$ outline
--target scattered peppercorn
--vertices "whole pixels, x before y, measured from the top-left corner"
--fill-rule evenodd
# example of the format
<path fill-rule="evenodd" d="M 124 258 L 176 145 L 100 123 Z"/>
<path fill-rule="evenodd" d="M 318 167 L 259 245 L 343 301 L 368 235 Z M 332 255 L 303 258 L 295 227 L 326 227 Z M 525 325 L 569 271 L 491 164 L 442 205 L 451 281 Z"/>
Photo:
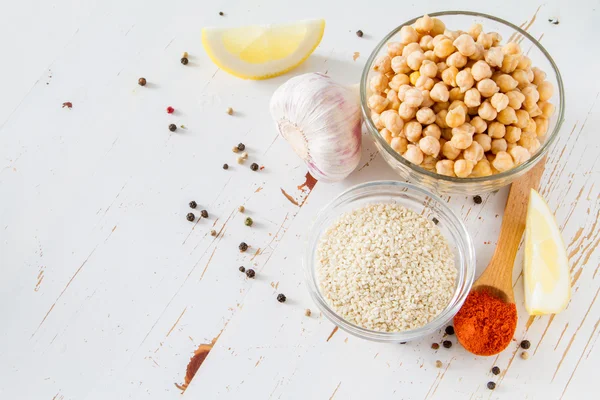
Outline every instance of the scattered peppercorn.
<path fill-rule="evenodd" d="M 439 220 L 435 217 L 433 217 L 432 220 L 433 223 L 437 225 L 439 222 Z"/>
<path fill-rule="evenodd" d="M 305 312 L 305 316 L 310 317 L 312 313 L 310 309 L 306 309 Z"/>
<path fill-rule="evenodd" d="M 255 271 L 252 269 L 248 269 L 246 272 L 246 276 L 249 278 L 254 278 L 255 276 Z"/>
<path fill-rule="evenodd" d="M 183 52 L 182 57 L 184 58 L 188 58 L 189 55 L 188 52 Z"/>
<path fill-rule="evenodd" d="M 447 326 L 445 329 L 445 333 L 448 335 L 454 335 L 455 332 L 453 326 Z"/>
<path fill-rule="evenodd" d="M 232 150 L 234 153 L 238 153 L 239 151 L 237 147 L 238 146 L 234 146 L 232 149 Z"/>
<path fill-rule="evenodd" d="M 245 267 L 244 266 L 240 266 L 239 269 L 240 272 L 245 272 Z"/>
<path fill-rule="evenodd" d="M 452 347 L 452 342 L 448 340 L 444 341 L 443 342 L 443 347 L 447 348 L 448 349 Z"/>
<path fill-rule="evenodd" d="M 499 367 L 495 366 L 491 369 L 491 372 L 495 375 L 499 375 L 501 371 Z"/>
<path fill-rule="evenodd" d="M 257 163 L 252 163 L 250 167 L 252 171 L 257 171 L 259 167 Z"/>
<path fill-rule="evenodd" d="M 527 360 L 529 357 L 529 353 L 527 351 L 523 351 L 521 354 L 521 358 L 525 360 Z"/>
<path fill-rule="evenodd" d="M 168 106 L 166 110 L 168 114 L 172 114 L 175 110 L 173 107 L 169 106 Z"/>
<path fill-rule="evenodd" d="M 245 149 L 245 144 L 241 143 L 240 142 L 237 146 L 238 150 L 240 151 L 244 151 Z"/>
<path fill-rule="evenodd" d="M 246 226 L 252 226 L 253 222 L 252 218 L 248 217 L 247 217 L 244 222 Z"/>
<path fill-rule="evenodd" d="M 62 104 L 62 108 L 68 107 L 67 108 L 71 109 L 73 106 L 72 102 L 65 102 Z"/>
<path fill-rule="evenodd" d="M 439 347 L 440 347 L 438 343 L 432 343 L 431 346 L 431 348 L 435 350 L 439 349 Z"/>
<path fill-rule="evenodd" d="M 224 163 L 222 168 L 225 170 L 227 170 L 229 167 L 227 163 Z"/>
<path fill-rule="evenodd" d="M 521 348 L 525 349 L 529 349 L 531 345 L 530 341 L 526 340 L 522 340 L 524 341 L 521 341 L 520 346 Z"/>
<path fill-rule="evenodd" d="M 242 205 L 238 207 L 238 211 L 242 213 L 245 211 L 245 207 Z"/>
<path fill-rule="evenodd" d="M 440 360 L 436 360 L 435 365 L 437 368 L 441 368 L 443 365 L 441 361 Z"/>
<path fill-rule="evenodd" d="M 248 153 L 247 152 L 243 152 L 241 155 L 241 156 L 245 161 L 248 157 Z"/>
<path fill-rule="evenodd" d="M 547 20 L 549 21 L 547 22 L 549 22 L 554 25 L 558 25 L 559 24 L 559 20 L 555 18 L 551 18 Z"/>
<path fill-rule="evenodd" d="M 475 204 L 481 204 L 482 202 L 482 197 L 479 195 L 477 195 L 473 197 L 473 200 Z"/>
<path fill-rule="evenodd" d="M 240 164 L 244 163 L 245 160 L 246 159 L 240 156 L 238 156 L 236 160 L 238 164 Z"/>
<path fill-rule="evenodd" d="M 363 37 L 364 34 L 362 30 L 358 30 L 357 32 L 356 30 L 356 35 L 359 37 Z"/>
<path fill-rule="evenodd" d="M 196 202 L 192 200 L 191 202 L 190 200 L 189 206 L 190 208 L 195 209 L 197 207 L 197 203 Z"/>
<path fill-rule="evenodd" d="M 248 248 L 249 247 L 247 243 L 243 242 L 241 242 L 238 247 L 241 252 L 245 252 Z"/>
<path fill-rule="evenodd" d="M 188 221 L 193 222 L 195 219 L 195 215 L 192 213 L 188 213 L 186 217 Z"/>
<path fill-rule="evenodd" d="M 209 216 L 208 212 L 206 210 L 202 210 L 201 213 L 200 213 L 203 218 L 208 218 Z"/>
<path fill-rule="evenodd" d="M 171 132 L 173 132 L 177 130 L 177 126 L 174 124 L 170 124 L 168 128 Z"/>
<path fill-rule="evenodd" d="M 214 229 L 210 231 L 211 236 L 216 236 L 217 234 L 216 229 L 215 231 Z"/>
<path fill-rule="evenodd" d="M 221 10 L 219 13 L 220 16 L 224 16 L 224 14 Z"/>
<path fill-rule="evenodd" d="M 233 113 L 233 109 L 230 107 L 229 106 L 226 110 L 226 112 L 228 115 L 232 115 Z"/>
<path fill-rule="evenodd" d="M 286 296 L 283 294 L 278 294 L 277 297 L 277 301 L 281 303 L 284 303 L 286 300 Z"/>
<path fill-rule="evenodd" d="M 188 58 L 184 57 L 182 57 L 181 60 L 181 64 L 186 65 L 187 65 L 189 61 Z"/>
<path fill-rule="evenodd" d="M 406 344 L 408 342 L 400 342 L 400 344 Z"/>
<path fill-rule="evenodd" d="M 496 384 L 495 383 L 490 381 L 490 382 L 487 383 L 487 388 L 491 390 L 494 390 L 496 388 Z"/>
<path fill-rule="evenodd" d="M 141 86 L 145 86 L 147 82 L 145 78 L 142 77 L 138 79 L 138 84 Z"/>

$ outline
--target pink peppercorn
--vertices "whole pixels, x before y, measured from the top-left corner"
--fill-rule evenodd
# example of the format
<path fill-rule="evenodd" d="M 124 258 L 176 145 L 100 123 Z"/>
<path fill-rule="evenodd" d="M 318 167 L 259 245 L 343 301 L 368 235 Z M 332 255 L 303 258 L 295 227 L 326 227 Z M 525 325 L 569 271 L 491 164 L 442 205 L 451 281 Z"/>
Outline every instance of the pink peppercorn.
<path fill-rule="evenodd" d="M 168 114 L 172 114 L 175 110 L 173 107 L 169 106 L 168 105 L 167 109 L 166 109 Z"/>

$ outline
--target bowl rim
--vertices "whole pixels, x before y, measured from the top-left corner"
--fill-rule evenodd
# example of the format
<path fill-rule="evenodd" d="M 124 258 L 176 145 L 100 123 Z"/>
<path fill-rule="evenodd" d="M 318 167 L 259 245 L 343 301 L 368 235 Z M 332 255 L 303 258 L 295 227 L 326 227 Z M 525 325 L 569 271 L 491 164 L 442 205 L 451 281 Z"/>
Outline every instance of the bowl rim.
<path fill-rule="evenodd" d="M 380 180 L 367 182 L 353 186 L 339 194 L 319 211 L 313 220 L 305 238 L 305 247 L 302 260 L 305 278 L 312 299 L 327 318 L 338 327 L 360 338 L 382 342 L 401 342 L 420 338 L 441 328 L 452 319 L 462 306 L 471 289 L 476 271 L 476 258 L 474 244 L 465 224 L 443 199 L 429 191 L 411 183 L 389 180 Z M 317 245 L 323 231 L 315 232 L 318 224 L 335 207 L 349 195 L 362 189 L 375 189 L 383 186 L 390 186 L 400 189 L 399 193 L 416 192 L 429 198 L 425 208 L 434 208 L 432 204 L 441 209 L 449 216 L 452 224 L 457 229 L 463 245 L 465 248 L 463 265 L 457 265 L 457 286 L 449 303 L 444 310 L 431 321 L 424 326 L 411 330 L 396 332 L 384 332 L 372 330 L 351 323 L 338 314 L 326 301 L 319 288 L 316 276 L 316 263 L 314 259 L 316 248 L 310 245 L 312 240 L 316 240 Z"/>
<path fill-rule="evenodd" d="M 385 36 L 376 46 L 365 63 L 360 82 L 360 97 L 362 114 L 366 125 L 377 143 L 391 156 L 398 162 L 419 174 L 435 179 L 456 184 L 488 183 L 502 180 L 517 175 L 521 172 L 527 170 L 538 162 L 548 151 L 556 139 L 564 121 L 565 107 L 565 100 L 563 81 L 559 70 L 553 59 L 543 46 L 536 39 L 523 29 L 501 18 L 483 13 L 471 11 L 440 11 L 426 14 L 432 17 L 455 15 L 463 15 L 486 18 L 508 26 L 531 41 L 544 55 L 551 65 L 557 80 L 559 95 L 557 122 L 553 130 L 535 154 L 528 160 L 514 168 L 491 176 L 465 178 L 451 177 L 433 172 L 411 163 L 394 150 L 380 134 L 372 121 L 367 103 L 367 77 L 375 59 L 382 48 L 388 43 L 390 39 L 398 33 L 402 27 L 415 23 L 421 16 L 411 19 L 400 25 Z"/>

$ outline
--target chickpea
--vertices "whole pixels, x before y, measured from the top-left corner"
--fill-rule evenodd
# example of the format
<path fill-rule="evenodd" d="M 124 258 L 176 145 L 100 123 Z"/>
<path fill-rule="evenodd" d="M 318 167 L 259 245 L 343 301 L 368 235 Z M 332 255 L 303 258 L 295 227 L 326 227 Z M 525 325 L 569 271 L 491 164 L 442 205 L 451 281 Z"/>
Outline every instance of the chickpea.
<path fill-rule="evenodd" d="M 424 35 L 419 41 L 419 45 L 423 51 L 432 50 L 433 50 L 433 37 L 429 35 Z"/>
<path fill-rule="evenodd" d="M 534 76 L 533 81 L 532 83 L 537 86 L 538 86 L 543 82 L 544 82 L 546 77 L 546 73 L 539 68 L 537 67 L 533 67 L 532 70 Z"/>
<path fill-rule="evenodd" d="M 550 82 L 546 81 L 544 81 L 538 85 L 537 89 L 539 93 L 539 100 L 542 101 L 546 101 L 550 99 L 552 97 L 553 93 L 553 86 Z"/>
<path fill-rule="evenodd" d="M 517 66 L 517 68 L 522 70 L 526 70 L 530 68 L 532 63 L 530 58 L 528 56 L 524 55 L 522 55 Z"/>
<path fill-rule="evenodd" d="M 452 129 L 454 128 L 444 128 L 442 129 L 441 130 L 441 138 L 447 140 L 445 141 L 450 141 L 452 137 Z"/>
<path fill-rule="evenodd" d="M 518 55 L 522 52 L 519 44 L 515 42 L 509 42 L 501 48 L 503 49 L 502 50 L 503 54 Z"/>
<path fill-rule="evenodd" d="M 473 169 L 475 164 L 471 161 L 464 159 L 460 160 L 455 161 L 454 166 L 454 171 L 457 177 L 464 178 L 468 177 L 471 173 Z"/>
<path fill-rule="evenodd" d="M 513 159 L 516 165 L 522 164 L 523 163 L 528 160 L 531 156 L 531 155 L 528 150 L 523 147 L 519 146 L 516 146 L 509 150 L 509 153 Z"/>
<path fill-rule="evenodd" d="M 474 84 L 475 82 L 470 70 L 471 69 L 464 69 L 458 73 L 456 77 L 456 83 L 460 90 L 463 93 L 470 89 Z"/>
<path fill-rule="evenodd" d="M 424 53 L 425 60 L 431 61 L 435 63 L 437 68 L 437 62 L 439 62 L 439 59 L 432 50 L 429 50 Z"/>
<path fill-rule="evenodd" d="M 391 80 L 395 74 L 393 71 L 388 71 L 390 72 L 385 73 L 385 76 L 389 79 L 387 80 Z"/>
<path fill-rule="evenodd" d="M 400 154 L 401 154 L 405 153 L 407 149 L 408 143 L 407 139 L 405 137 L 399 136 L 401 137 L 396 137 L 392 138 L 390 144 L 393 149 Z"/>
<path fill-rule="evenodd" d="M 454 161 L 453 161 L 449 159 L 445 160 L 437 161 L 436 166 L 436 172 L 441 175 L 454 177 L 455 176 L 454 169 Z"/>
<path fill-rule="evenodd" d="M 482 148 L 484 152 L 490 151 L 491 149 L 491 144 L 492 140 L 490 136 L 486 134 L 479 133 L 475 135 L 474 134 L 473 140 L 479 144 Z"/>
<path fill-rule="evenodd" d="M 505 151 L 501 151 L 497 153 L 495 158 L 492 164 L 497 171 L 502 172 L 509 170 L 515 166 L 513 159 L 510 154 Z"/>
<path fill-rule="evenodd" d="M 404 74 L 396 74 L 389 82 L 389 87 L 393 90 L 397 92 L 402 85 L 407 85 L 411 82 L 410 81 L 408 76 Z"/>
<path fill-rule="evenodd" d="M 555 106 L 552 104 L 546 101 L 540 101 L 542 102 L 538 102 L 538 106 L 541 110 L 542 112 L 542 116 L 545 118 L 550 118 L 553 114 L 555 110 Z"/>
<path fill-rule="evenodd" d="M 534 119 L 536 123 L 536 133 L 538 137 L 540 137 L 544 136 L 547 132 L 549 126 L 549 122 L 548 119 L 541 117 L 537 117 Z"/>
<path fill-rule="evenodd" d="M 493 42 L 492 45 L 494 46 L 496 46 L 502 41 L 502 37 L 499 33 L 495 32 L 490 32 L 490 34 L 492 37 Z"/>
<path fill-rule="evenodd" d="M 460 53 L 461 54 L 466 57 L 470 57 L 477 51 L 473 37 L 467 34 L 462 34 L 454 40 L 453 44 Z"/>
<path fill-rule="evenodd" d="M 481 96 L 479 92 L 476 88 L 472 88 L 468 90 L 467 90 L 464 95 L 464 103 L 469 107 L 478 107 L 481 103 Z"/>
<path fill-rule="evenodd" d="M 464 159 L 470 161 L 474 164 L 475 164 L 479 161 L 484 157 L 484 151 L 481 145 L 475 141 L 473 141 L 469 147 L 465 149 L 464 148 L 463 155 Z"/>
<path fill-rule="evenodd" d="M 438 158 L 430 155 L 425 155 L 421 167 L 433 172 L 435 172 L 435 166 L 438 161 Z"/>
<path fill-rule="evenodd" d="M 370 109 L 378 113 L 380 113 L 385 110 L 389 103 L 389 101 L 384 97 L 378 94 L 374 94 L 369 97 L 368 101 L 368 105 Z"/>
<path fill-rule="evenodd" d="M 423 129 L 422 133 L 423 137 L 430 136 L 435 138 L 439 140 L 441 137 L 441 131 L 440 127 L 433 123 Z"/>
<path fill-rule="evenodd" d="M 457 86 L 456 81 L 456 77 L 458 73 L 458 69 L 455 67 L 449 67 L 443 71 L 442 74 L 442 79 L 444 83 L 448 86 L 455 87 Z"/>
<path fill-rule="evenodd" d="M 395 110 L 387 110 L 381 113 L 380 117 L 384 124 L 386 128 L 391 132 L 393 137 L 399 136 L 404 126 L 404 122 Z"/>
<path fill-rule="evenodd" d="M 449 111 L 454 109 L 458 107 L 462 108 L 465 114 L 466 115 L 468 111 L 468 107 L 465 105 L 463 101 L 459 100 L 456 100 L 451 102 L 449 107 L 448 110 Z"/>
<path fill-rule="evenodd" d="M 417 111 L 416 116 L 417 121 L 422 124 L 427 125 L 431 124 L 435 122 L 436 116 L 432 109 L 427 107 L 424 107 Z"/>
<path fill-rule="evenodd" d="M 447 101 L 443 102 L 438 102 L 434 103 L 433 108 L 434 112 L 436 112 L 436 114 L 443 110 L 448 110 L 450 103 Z"/>
<path fill-rule="evenodd" d="M 497 116 L 497 112 L 494 108 L 490 103 L 489 101 L 484 101 L 480 106 L 478 112 L 479 116 L 483 119 L 489 121 L 491 121 L 495 120 Z"/>
<path fill-rule="evenodd" d="M 394 72 L 398 74 L 405 74 L 411 71 L 411 70 L 407 63 L 406 57 L 402 56 L 397 56 L 392 59 L 391 60 L 391 67 Z"/>
<path fill-rule="evenodd" d="M 440 19 L 436 18 L 432 18 L 433 20 L 433 27 L 430 32 L 432 36 L 439 35 L 443 34 L 446 28 L 445 29 L 445 24 Z"/>
<path fill-rule="evenodd" d="M 504 138 L 509 144 L 512 143 L 517 143 L 521 136 L 521 132 L 522 132 L 521 128 L 514 126 L 507 126 L 506 129 L 506 135 L 505 133 Z"/>
<path fill-rule="evenodd" d="M 448 111 L 444 109 L 443 109 L 439 111 L 436 116 L 436 122 L 435 122 L 440 128 L 445 129 L 443 128 L 448 128 L 448 126 L 446 122 L 446 118 L 448 113 Z"/>
<path fill-rule="evenodd" d="M 422 62 L 425 58 L 424 54 L 420 52 L 413 52 L 407 56 L 407 64 L 411 69 L 416 71 L 419 70 L 420 66 L 421 66 Z"/>
<path fill-rule="evenodd" d="M 509 100 L 508 96 L 502 93 L 496 93 L 491 97 L 490 101 L 491 105 L 495 108 L 497 112 L 499 112 L 506 108 L 508 106 Z"/>
<path fill-rule="evenodd" d="M 475 40 L 477 40 L 480 34 L 482 33 L 483 29 L 482 25 L 477 23 L 472 25 L 471 26 L 468 31 L 468 34 Z"/>
<path fill-rule="evenodd" d="M 480 93 L 483 97 L 490 97 L 492 96 L 499 91 L 499 89 L 497 85 L 492 79 L 486 78 L 477 83 L 477 88 Z"/>
<path fill-rule="evenodd" d="M 399 107 L 398 112 L 399 116 L 405 121 L 408 121 L 414 118 L 418 109 L 419 108 L 410 106 L 406 103 L 401 103 Z"/>
<path fill-rule="evenodd" d="M 441 79 L 443 71 L 447 69 L 448 67 L 448 65 L 444 62 L 439 62 L 437 63 L 438 71 L 436 77 L 437 78 Z"/>
<path fill-rule="evenodd" d="M 523 104 L 524 105 L 526 109 L 530 109 L 537 105 L 538 100 L 539 101 L 540 97 L 539 93 L 537 89 L 534 85 L 530 85 L 520 90 L 525 97 Z"/>
<path fill-rule="evenodd" d="M 413 71 L 409 76 L 410 82 L 413 86 L 417 84 L 416 83 L 419 77 L 420 77 L 420 73 L 417 71 Z"/>
<path fill-rule="evenodd" d="M 485 51 L 486 51 L 483 45 L 475 42 L 475 46 L 476 50 L 474 54 L 469 57 L 470 61 L 474 61 L 474 62 L 482 60 L 484 60 Z M 468 62 L 467 66 L 469 67 L 471 66 Z"/>
<path fill-rule="evenodd" d="M 411 142 L 416 143 L 420 140 L 422 132 L 422 127 L 420 123 L 416 121 L 412 120 L 404 125 L 404 133 L 407 139 Z"/>
<path fill-rule="evenodd" d="M 452 110 L 449 110 L 446 116 L 446 122 L 447 126 L 452 128 L 457 127 L 464 123 L 466 118 L 466 112 L 463 107 L 458 107 Z"/>
<path fill-rule="evenodd" d="M 511 76 L 507 74 L 501 74 L 496 77 L 497 78 L 491 78 L 495 81 L 499 88 L 501 92 L 505 93 L 514 90 L 518 85 L 518 81 L 517 81 Z"/>
<path fill-rule="evenodd" d="M 517 120 L 514 124 L 517 127 L 523 129 L 527 127 L 529 123 L 530 116 L 528 112 L 524 110 L 516 110 L 515 113 Z"/>
<path fill-rule="evenodd" d="M 499 112 L 497 116 L 497 121 L 505 125 L 509 125 L 518 122 L 518 118 L 517 118 L 515 110 L 510 107 L 506 107 L 506 108 Z"/>
<path fill-rule="evenodd" d="M 449 101 L 451 102 L 457 100 L 463 100 L 464 98 L 464 93 L 461 92 L 460 88 L 454 88 L 449 91 Z"/>
<path fill-rule="evenodd" d="M 430 107 L 436 103 L 431 99 L 429 90 L 422 90 L 423 98 L 423 102 L 421 103 L 421 107 Z"/>
<path fill-rule="evenodd" d="M 522 88 L 529 85 L 530 83 L 527 73 L 525 70 L 517 69 L 510 75 L 518 82 L 517 88 Z"/>
<path fill-rule="evenodd" d="M 434 52 L 437 57 L 441 58 L 445 58 L 452 54 L 455 50 L 455 48 L 451 40 L 446 38 L 439 41 L 434 47 Z"/>
<path fill-rule="evenodd" d="M 477 116 L 476 116 L 471 119 L 470 124 L 474 127 L 475 131 L 475 133 L 481 133 L 485 132 L 487 128 L 487 124 L 481 117 Z"/>
<path fill-rule="evenodd" d="M 389 57 L 393 59 L 394 57 L 402 55 L 402 51 L 405 45 L 399 42 L 390 42 L 388 43 L 387 44 L 387 53 Z"/>
<path fill-rule="evenodd" d="M 530 117 L 533 118 L 537 117 L 542 115 L 542 111 L 536 103 L 529 107 L 526 106 L 525 109 L 529 114 Z"/>
<path fill-rule="evenodd" d="M 516 147 L 519 146 L 515 143 L 507 143 L 507 149 L 506 151 L 510 154 L 511 154 L 511 150 Z"/>
<path fill-rule="evenodd" d="M 389 102 L 387 109 L 390 110 L 398 110 L 400 103 L 400 102 L 397 96 L 397 92 L 393 90 L 390 89 L 388 92 L 386 97 Z"/>
<path fill-rule="evenodd" d="M 407 84 L 404 84 L 400 86 L 397 92 L 398 92 L 398 97 L 400 101 L 404 101 L 405 99 L 406 92 L 412 89 L 413 89 L 413 87 Z"/>
<path fill-rule="evenodd" d="M 430 155 L 434 157 L 437 157 L 440 151 L 440 145 L 439 141 L 435 138 L 431 136 L 425 136 L 419 140 L 419 147 L 425 155 Z"/>
<path fill-rule="evenodd" d="M 490 164 L 490 162 L 485 158 L 476 163 L 471 173 L 470 177 L 483 177 L 492 175 L 492 170 Z"/>
<path fill-rule="evenodd" d="M 508 74 L 509 73 L 513 72 L 517 67 L 518 63 L 520 59 L 520 55 L 506 54 L 505 53 L 500 70 L 503 72 Z"/>
<path fill-rule="evenodd" d="M 504 56 L 501 49 L 497 47 L 493 47 L 488 49 L 488 50 L 484 52 L 484 58 L 488 65 L 492 66 L 493 67 L 501 67 L 504 59 Z"/>
<path fill-rule="evenodd" d="M 455 147 L 454 146 L 451 142 L 452 141 L 447 141 L 442 147 L 442 152 L 443 156 L 450 160 L 453 160 L 457 158 L 461 152 L 461 150 Z"/>
<path fill-rule="evenodd" d="M 431 99 L 437 102 L 443 102 L 448 101 L 449 97 L 449 92 L 447 86 L 442 82 L 437 82 L 430 91 L 430 93 Z"/>
<path fill-rule="evenodd" d="M 446 63 L 448 66 L 452 66 L 457 68 L 461 68 L 465 66 L 467 62 L 467 57 L 458 52 L 455 52 L 446 58 Z"/>
<path fill-rule="evenodd" d="M 473 137 L 467 134 L 461 134 L 453 134 L 452 138 L 451 138 L 450 142 L 455 148 L 463 150 L 469 147 L 473 141 Z"/>
<path fill-rule="evenodd" d="M 491 150 L 492 154 L 496 154 L 500 152 L 508 150 L 507 149 L 507 144 L 506 139 L 502 138 L 500 139 L 492 139 L 491 144 Z"/>
<path fill-rule="evenodd" d="M 391 58 L 387 55 L 382 55 L 377 58 L 374 63 L 373 69 L 376 71 L 384 74 L 392 70 L 391 65 Z"/>
<path fill-rule="evenodd" d="M 437 74 L 437 66 L 435 62 L 427 60 L 423 60 L 421 65 L 419 69 L 420 75 L 422 77 L 435 78 Z"/>
<path fill-rule="evenodd" d="M 492 46 L 492 42 L 493 40 L 491 35 L 482 32 L 477 38 L 477 43 L 482 45 L 486 50 L 490 48 Z"/>
<path fill-rule="evenodd" d="M 400 31 L 400 39 L 401 43 L 405 44 L 405 45 L 410 43 L 417 42 L 419 38 L 418 34 L 412 26 L 403 26 Z"/>
<path fill-rule="evenodd" d="M 415 23 L 415 29 L 418 33 L 423 34 L 428 33 L 432 30 L 434 26 L 434 20 L 426 14 L 424 16 L 418 19 Z"/>
<path fill-rule="evenodd" d="M 466 135 L 473 136 L 475 132 L 475 128 L 469 123 L 464 123 L 460 125 L 460 126 L 452 128 L 452 135 L 464 134 Z"/>
<path fill-rule="evenodd" d="M 504 93 L 508 96 L 509 101 L 508 106 L 516 110 L 521 108 L 522 104 L 525 99 L 525 96 L 520 92 L 515 90 Z"/>
<path fill-rule="evenodd" d="M 386 76 L 382 74 L 379 74 L 374 76 L 370 79 L 369 85 L 372 92 L 383 92 L 387 87 L 389 82 L 387 77 Z"/>
<path fill-rule="evenodd" d="M 380 114 L 373 111 L 371 111 L 371 119 L 375 127 L 379 130 L 383 129 L 385 126 L 381 120 L 380 118 Z"/>
<path fill-rule="evenodd" d="M 412 163 L 418 165 L 420 165 L 423 161 L 424 156 L 420 148 L 414 145 L 408 145 L 406 151 L 403 155 L 403 157 Z"/>
<path fill-rule="evenodd" d="M 391 142 L 393 138 L 391 132 L 385 128 L 384 128 L 380 130 L 380 134 L 382 137 L 388 144 L 391 143 Z"/>
<path fill-rule="evenodd" d="M 520 140 L 517 142 L 519 146 L 521 146 L 527 149 L 531 155 L 535 154 L 541 145 L 539 141 L 535 132 L 531 132 L 523 131 Z"/>
<path fill-rule="evenodd" d="M 424 53 L 419 44 L 420 43 L 410 43 L 405 46 L 402 52 L 402 56 L 407 57 L 414 52 Z"/>
<path fill-rule="evenodd" d="M 420 76 L 417 80 L 415 84 L 415 85 L 418 89 L 425 90 L 429 90 L 433 88 L 434 84 L 434 80 L 431 78 L 424 76 Z"/>
<path fill-rule="evenodd" d="M 452 41 L 456 40 L 460 35 L 461 33 L 458 31 L 454 31 L 447 29 L 444 32 L 444 36 L 445 36 Z"/>
<path fill-rule="evenodd" d="M 488 125 L 488 134 L 491 138 L 496 139 L 502 138 L 505 136 L 506 132 L 506 128 L 503 124 L 496 121 L 492 122 Z"/>
<path fill-rule="evenodd" d="M 472 73 L 474 79 L 479 82 L 480 81 L 484 79 L 489 78 L 492 76 L 492 72 L 491 68 L 485 61 L 481 60 L 476 62 L 475 62 L 471 68 L 471 75 Z"/>
<path fill-rule="evenodd" d="M 419 107 L 423 101 L 423 95 L 421 91 L 421 90 L 414 88 L 411 89 L 406 91 L 405 95 L 404 96 L 404 103 L 412 107 Z"/>
<path fill-rule="evenodd" d="M 531 83 L 533 82 L 534 76 L 533 72 L 531 68 L 529 68 L 525 69 L 525 73 L 526 71 L 528 81 Z"/>
<path fill-rule="evenodd" d="M 445 40 L 448 38 L 442 34 L 440 34 L 435 36 L 434 36 L 432 41 L 432 45 L 433 45 L 435 49 L 435 47 L 440 41 Z"/>

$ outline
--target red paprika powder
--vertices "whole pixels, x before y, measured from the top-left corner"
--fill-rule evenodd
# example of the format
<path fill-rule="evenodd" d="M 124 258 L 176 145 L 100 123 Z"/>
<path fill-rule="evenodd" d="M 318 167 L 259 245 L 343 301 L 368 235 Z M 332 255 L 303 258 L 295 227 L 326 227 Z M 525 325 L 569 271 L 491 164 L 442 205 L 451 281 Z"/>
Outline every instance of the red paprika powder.
<path fill-rule="evenodd" d="M 468 351 L 477 355 L 489 356 L 497 354 L 506 348 L 510 342 L 516 329 L 517 317 L 516 307 L 514 303 L 505 303 L 485 290 L 478 290 L 470 293 L 462 307 L 454 318 L 454 327 L 458 340 Z"/>

